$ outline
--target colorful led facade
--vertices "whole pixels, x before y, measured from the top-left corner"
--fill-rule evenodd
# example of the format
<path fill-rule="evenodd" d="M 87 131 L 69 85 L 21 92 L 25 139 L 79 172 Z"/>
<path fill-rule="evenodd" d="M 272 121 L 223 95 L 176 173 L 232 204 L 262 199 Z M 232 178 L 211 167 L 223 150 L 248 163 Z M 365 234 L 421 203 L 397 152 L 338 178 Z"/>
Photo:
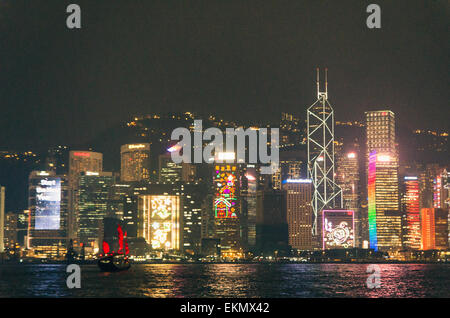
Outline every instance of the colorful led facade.
<path fill-rule="evenodd" d="M 153 249 L 176 250 L 180 250 L 182 237 L 181 232 L 181 207 L 180 196 L 174 195 L 140 195 L 138 205 L 139 213 L 138 236 L 144 237 L 145 240 L 151 245 Z"/>
<path fill-rule="evenodd" d="M 406 237 L 405 244 L 407 248 L 414 249 L 420 249 L 421 242 L 420 223 L 420 209 L 419 186 L 419 179 L 415 176 L 405 176 L 404 179 L 405 190 L 404 201 L 404 207 L 406 215 Z"/>
<path fill-rule="evenodd" d="M 241 200 L 240 193 L 240 175 L 236 164 L 218 163 L 214 165 L 213 177 L 213 181 L 215 192 L 213 198 L 214 228 L 214 236 L 220 240 L 221 250 L 225 255 L 232 255 L 240 252 L 244 242 L 243 238 L 244 234 L 241 231 L 241 226 L 245 225 L 245 222 L 241 222 L 242 215 L 240 209 Z"/>
<path fill-rule="evenodd" d="M 369 160 L 368 173 L 368 212 L 369 234 L 369 240 L 370 248 L 377 250 L 378 243 L 377 240 L 377 235 L 376 212 L 375 188 L 376 174 L 376 157 L 377 159 L 376 150 L 370 154 Z"/>
<path fill-rule="evenodd" d="M 398 181 L 397 161 L 395 156 L 384 153 L 380 154 L 373 150 L 369 156 L 368 177 L 368 212 L 369 230 L 370 248 L 377 250 L 392 250 L 401 249 L 401 231 L 402 227 L 401 214 L 399 210 Z"/>
<path fill-rule="evenodd" d="M 354 211 L 350 210 L 322 210 L 322 249 L 346 249 L 355 247 L 354 220 Z"/>
<path fill-rule="evenodd" d="M 236 165 L 215 165 L 215 173 L 214 182 L 215 188 L 214 211 L 215 218 L 237 218 L 237 197 L 236 192 L 238 179 L 236 173 Z"/>

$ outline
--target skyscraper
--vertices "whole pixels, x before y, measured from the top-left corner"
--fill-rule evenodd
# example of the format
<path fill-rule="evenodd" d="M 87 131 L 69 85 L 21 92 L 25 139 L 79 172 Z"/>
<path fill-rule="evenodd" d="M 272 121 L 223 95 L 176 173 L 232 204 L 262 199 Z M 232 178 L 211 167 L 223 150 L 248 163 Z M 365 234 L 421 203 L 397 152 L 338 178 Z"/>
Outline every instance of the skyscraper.
<path fill-rule="evenodd" d="M 334 143 L 334 112 L 332 107 L 328 100 L 327 83 L 327 70 L 325 70 L 325 91 L 321 93 L 319 83 L 319 69 L 317 69 L 317 101 L 307 109 L 307 141 L 308 163 L 308 177 L 312 179 L 313 191 L 312 198 L 313 220 L 313 225 L 312 230 L 314 235 L 318 236 L 318 230 L 317 223 L 320 211 L 326 208 L 342 207 L 342 192 L 339 186 L 335 182 L 335 166 Z"/>
<path fill-rule="evenodd" d="M 337 174 L 336 178 L 338 183 L 342 190 L 343 208 L 354 212 L 354 220 L 355 226 L 354 230 L 355 240 L 355 246 L 361 246 L 361 219 L 360 215 L 359 186 L 359 164 L 358 153 L 355 151 L 349 151 L 338 158 L 337 165 Z"/>
<path fill-rule="evenodd" d="M 403 210 L 406 216 L 405 241 L 405 247 L 416 250 L 420 249 L 421 243 L 420 220 L 420 201 L 419 182 L 417 176 L 404 176 L 404 195 L 402 199 L 402 204 Z"/>
<path fill-rule="evenodd" d="M 366 148 L 367 164 L 368 162 L 370 153 L 375 150 L 378 153 L 385 153 L 397 158 L 396 146 L 395 145 L 395 114 L 389 110 L 383 110 L 379 111 L 369 111 L 365 113 L 366 117 Z"/>
<path fill-rule="evenodd" d="M 213 173 L 214 195 L 213 199 L 214 223 L 215 237 L 221 240 L 221 251 L 231 256 L 241 252 L 242 248 L 241 225 L 241 220 L 242 216 L 240 206 L 241 206 L 240 183 L 240 172 L 236 163 L 215 163 Z"/>
<path fill-rule="evenodd" d="M 67 245 L 68 238 L 67 233 L 68 182 L 66 176 L 56 176 L 53 172 L 41 171 L 31 171 L 29 178 L 29 191 L 28 204 L 30 212 L 30 220 L 27 247 L 34 250 L 35 255 L 42 257 L 63 257 Z"/>
<path fill-rule="evenodd" d="M 289 239 L 289 244 L 292 248 L 300 250 L 310 250 L 316 247 L 318 242 L 314 241 L 312 232 L 313 222 L 313 212 L 311 204 L 312 192 L 312 181 L 309 179 L 286 179 L 283 184 L 283 190 L 287 191 L 286 195 L 287 219 Z"/>
<path fill-rule="evenodd" d="M 376 250 L 380 250 L 401 249 L 401 214 L 399 210 L 398 181 L 397 171 L 398 167 L 396 158 L 388 154 L 379 154 L 374 150 L 370 155 L 368 178 L 368 211 L 369 231 L 370 247 Z"/>
<path fill-rule="evenodd" d="M 4 238 L 5 220 L 5 187 L 1 186 L 0 187 L 0 253 L 3 253 L 4 251 Z"/>
<path fill-rule="evenodd" d="M 78 178 L 77 194 L 78 212 L 77 216 L 78 232 L 78 238 L 80 243 L 84 244 L 86 251 L 95 253 L 97 248 L 99 247 L 99 241 L 102 237 L 99 232 L 100 226 L 107 214 L 108 201 L 110 190 L 115 180 L 115 176 L 110 172 L 89 172 L 82 172 Z"/>
<path fill-rule="evenodd" d="M 126 144 L 121 146 L 121 181 L 129 182 L 132 181 L 138 181 L 149 180 L 150 176 L 150 144 L 146 143 L 140 144 Z"/>
<path fill-rule="evenodd" d="M 444 209 L 436 208 L 422 208 L 420 212 L 421 214 L 421 250 L 433 250 L 435 249 L 444 250 L 448 249 L 449 245 L 448 237 L 449 233 L 449 211 Z"/>
<path fill-rule="evenodd" d="M 69 204 L 68 227 L 68 234 L 70 239 L 76 239 L 78 230 L 77 216 L 78 212 L 78 204 L 77 200 L 78 196 L 78 187 L 79 183 L 78 179 L 81 173 L 84 172 L 98 173 L 102 171 L 103 165 L 103 154 L 96 152 L 75 150 L 69 152 Z"/>
<path fill-rule="evenodd" d="M 144 238 L 151 245 L 153 249 L 170 250 L 180 250 L 183 242 L 182 227 L 182 220 L 180 196 L 172 195 L 139 195 L 138 211 L 139 217 L 138 236 Z"/>

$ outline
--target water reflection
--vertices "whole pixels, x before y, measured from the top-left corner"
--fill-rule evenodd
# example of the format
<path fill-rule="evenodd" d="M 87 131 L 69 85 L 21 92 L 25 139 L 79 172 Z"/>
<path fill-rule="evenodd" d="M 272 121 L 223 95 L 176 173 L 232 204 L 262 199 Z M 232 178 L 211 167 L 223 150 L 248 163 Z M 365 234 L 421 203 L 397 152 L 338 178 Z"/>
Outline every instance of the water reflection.
<path fill-rule="evenodd" d="M 129 271 L 116 273 L 101 273 L 96 266 L 82 266 L 81 289 L 70 290 L 66 286 L 67 273 L 65 265 L 24 265 L 20 266 L 4 265 L 0 266 L 0 297 L 450 297 L 450 265 L 380 264 L 381 284 L 380 288 L 369 289 L 366 285 L 368 264 L 216 264 L 152 264 L 150 265 L 134 265 Z"/>

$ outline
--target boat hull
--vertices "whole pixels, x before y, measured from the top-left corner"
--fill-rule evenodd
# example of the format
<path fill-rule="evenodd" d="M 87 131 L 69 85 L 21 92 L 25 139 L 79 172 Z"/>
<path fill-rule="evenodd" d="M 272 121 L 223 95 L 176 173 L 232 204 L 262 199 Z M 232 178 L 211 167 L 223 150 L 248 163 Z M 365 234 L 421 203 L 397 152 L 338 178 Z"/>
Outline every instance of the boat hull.
<path fill-rule="evenodd" d="M 114 255 L 110 256 L 107 256 L 99 259 L 98 261 L 98 265 L 101 271 L 108 272 L 115 272 L 128 270 L 131 266 L 129 260 L 122 255 Z"/>

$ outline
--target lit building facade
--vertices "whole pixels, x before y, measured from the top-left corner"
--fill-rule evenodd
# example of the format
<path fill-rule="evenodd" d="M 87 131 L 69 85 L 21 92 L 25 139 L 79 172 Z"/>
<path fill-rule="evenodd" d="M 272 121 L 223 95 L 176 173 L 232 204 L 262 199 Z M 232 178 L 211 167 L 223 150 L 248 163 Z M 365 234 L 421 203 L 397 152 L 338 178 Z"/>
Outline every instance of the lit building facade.
<path fill-rule="evenodd" d="M 150 144 L 146 143 L 140 144 L 126 144 L 121 146 L 121 181 L 126 182 L 141 181 L 150 179 Z"/>
<path fill-rule="evenodd" d="M 404 176 L 404 195 L 402 199 L 402 204 L 406 219 L 405 230 L 405 240 L 404 244 L 406 248 L 418 250 L 421 246 L 420 213 L 420 198 L 419 181 L 417 176 Z"/>
<path fill-rule="evenodd" d="M 369 232 L 370 248 L 377 250 L 394 250 L 401 249 L 401 240 L 402 218 L 399 209 L 398 178 L 398 166 L 396 157 L 386 154 L 378 154 L 375 150 L 370 154 L 368 172 L 368 210 Z"/>
<path fill-rule="evenodd" d="M 4 253 L 5 249 L 4 242 L 5 219 L 5 187 L 1 186 L 0 187 L 0 253 Z"/>
<path fill-rule="evenodd" d="M 449 243 L 448 239 L 449 235 L 449 211 L 445 209 L 431 208 L 421 208 L 421 249 L 424 250 L 445 250 L 449 248 Z"/>
<path fill-rule="evenodd" d="M 70 239 L 76 240 L 78 231 L 78 204 L 77 200 L 78 196 L 78 191 L 79 177 L 82 172 L 88 172 L 98 173 L 102 171 L 103 167 L 103 154 L 101 153 L 90 151 L 75 150 L 69 152 L 69 202 L 68 225 L 68 234 Z"/>
<path fill-rule="evenodd" d="M 240 175 L 238 165 L 223 163 L 222 164 L 214 163 L 213 179 L 214 189 L 213 208 L 215 224 L 214 228 L 216 238 L 220 239 L 221 248 L 221 252 L 226 253 L 234 253 L 241 252 L 242 248 L 241 234 L 240 187 Z"/>
<path fill-rule="evenodd" d="M 346 249 L 355 247 L 355 234 L 354 211 L 350 210 L 323 210 L 321 219 L 322 247 L 323 250 L 330 249 Z"/>
<path fill-rule="evenodd" d="M 99 247 L 101 242 L 98 241 L 102 239 L 100 231 L 100 227 L 104 219 L 107 215 L 107 210 L 110 190 L 115 181 L 115 176 L 110 172 L 88 172 L 82 172 L 78 178 L 77 194 L 78 212 L 77 216 L 78 232 L 78 240 L 86 248 L 95 253 Z"/>
<path fill-rule="evenodd" d="M 366 148 L 367 162 L 368 164 L 370 153 L 375 150 L 378 153 L 387 153 L 393 156 L 397 157 L 395 139 L 396 141 L 395 132 L 395 114 L 389 110 L 383 110 L 379 111 L 369 111 L 365 113 L 366 117 Z"/>
<path fill-rule="evenodd" d="M 51 258 L 56 258 L 63 257 L 67 246 L 68 234 L 67 229 L 68 195 L 68 179 L 64 176 L 57 176 L 53 172 L 41 171 L 31 171 L 29 178 L 29 195 L 28 199 L 29 213 L 28 236 L 27 247 L 33 250 L 36 257 Z"/>
<path fill-rule="evenodd" d="M 152 248 L 156 250 L 180 250 L 183 238 L 182 233 L 182 220 L 180 196 L 172 195 L 140 195 L 138 200 L 138 211 L 139 217 L 138 236 L 143 237 Z"/>
<path fill-rule="evenodd" d="M 361 219 L 360 214 L 359 185 L 360 178 L 359 175 L 359 162 L 358 153 L 355 151 L 351 151 L 340 156 L 337 162 L 337 182 L 342 190 L 343 208 L 354 212 L 355 229 L 354 227 L 355 235 L 355 246 L 361 246 Z"/>
<path fill-rule="evenodd" d="M 313 213 L 311 204 L 312 192 L 312 181 L 309 179 L 288 179 L 284 181 L 283 188 L 286 192 L 286 197 L 287 219 L 289 240 L 289 244 L 292 248 L 300 250 L 311 250 L 317 246 L 316 242 L 313 239 L 313 234 L 312 230 L 313 224 Z"/>

